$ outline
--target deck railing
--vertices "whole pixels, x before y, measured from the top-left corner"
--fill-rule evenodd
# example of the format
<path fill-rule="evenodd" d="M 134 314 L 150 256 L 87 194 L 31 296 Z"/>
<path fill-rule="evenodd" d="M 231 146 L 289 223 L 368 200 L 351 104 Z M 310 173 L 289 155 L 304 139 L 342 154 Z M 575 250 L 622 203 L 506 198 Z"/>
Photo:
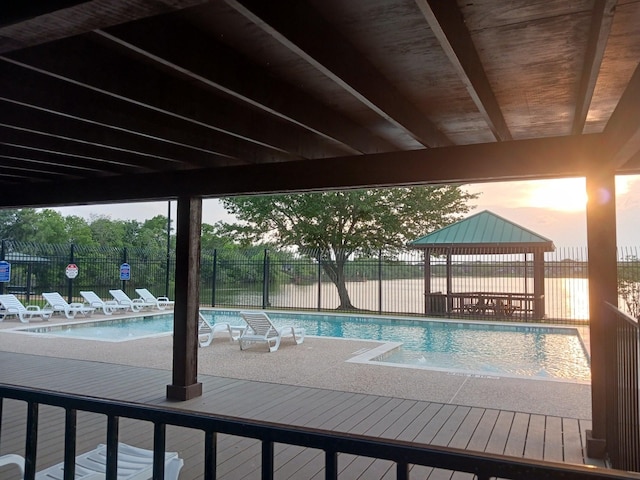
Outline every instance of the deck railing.
<path fill-rule="evenodd" d="M 607 449 L 612 466 L 616 468 L 640 472 L 640 431 L 639 372 L 639 340 L 640 333 L 638 321 L 622 312 L 612 305 L 608 304 L 610 314 L 607 320 L 606 372 L 607 384 L 607 429 L 606 433 Z"/>
<path fill-rule="evenodd" d="M 163 480 L 166 426 L 172 425 L 204 432 L 203 457 L 203 479 L 216 479 L 217 434 L 225 434 L 260 440 L 262 446 L 261 479 L 274 479 L 274 443 L 285 444 L 323 450 L 325 458 L 325 479 L 338 479 L 338 454 L 343 453 L 393 461 L 396 465 L 396 479 L 401 480 L 410 479 L 410 465 L 423 465 L 447 470 L 472 473 L 482 480 L 496 477 L 513 479 L 640 479 L 640 474 L 576 465 L 529 460 L 450 448 L 411 443 L 403 441 L 348 434 L 186 411 L 170 408 L 130 403 L 6 385 L 0 385 L 0 416 L 4 398 L 27 402 L 25 458 L 25 480 L 35 479 L 37 453 L 38 411 L 41 404 L 65 409 L 64 441 L 65 445 L 65 478 L 74 478 L 76 444 L 77 412 L 92 412 L 105 415 L 107 424 L 107 455 L 106 480 L 115 480 L 117 464 L 118 422 L 121 417 L 150 422 L 154 424 L 154 460 L 153 479 Z M 3 445 L 3 452 L 9 448 Z M 20 447 L 11 445 L 16 450 Z"/>

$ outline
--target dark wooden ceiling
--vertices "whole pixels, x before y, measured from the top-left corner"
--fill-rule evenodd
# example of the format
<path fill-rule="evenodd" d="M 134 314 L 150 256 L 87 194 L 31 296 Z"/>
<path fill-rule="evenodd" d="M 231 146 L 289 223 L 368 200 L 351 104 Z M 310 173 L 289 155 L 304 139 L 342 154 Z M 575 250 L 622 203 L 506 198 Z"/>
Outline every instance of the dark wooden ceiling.
<path fill-rule="evenodd" d="M 581 176 L 600 170 L 640 174 L 640 0 L 587 0 L 457 0 L 225 0 L 57 0 L 37 1 L 7 0 L 0 7 L 0 207 L 57 205 L 174 198 L 181 195 L 221 196 L 230 194 L 431 183 L 450 183 Z"/>

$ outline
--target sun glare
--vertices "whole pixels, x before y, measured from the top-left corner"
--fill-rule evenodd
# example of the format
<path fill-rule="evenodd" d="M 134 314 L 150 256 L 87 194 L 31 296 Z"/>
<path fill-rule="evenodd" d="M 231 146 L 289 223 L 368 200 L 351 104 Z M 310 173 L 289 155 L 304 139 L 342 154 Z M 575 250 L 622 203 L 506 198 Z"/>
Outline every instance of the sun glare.
<path fill-rule="evenodd" d="M 562 179 L 533 182 L 527 193 L 524 203 L 531 207 L 544 208 L 562 211 L 580 211 L 586 209 L 587 198 L 585 182 L 584 178 L 573 178 L 571 179 Z"/>

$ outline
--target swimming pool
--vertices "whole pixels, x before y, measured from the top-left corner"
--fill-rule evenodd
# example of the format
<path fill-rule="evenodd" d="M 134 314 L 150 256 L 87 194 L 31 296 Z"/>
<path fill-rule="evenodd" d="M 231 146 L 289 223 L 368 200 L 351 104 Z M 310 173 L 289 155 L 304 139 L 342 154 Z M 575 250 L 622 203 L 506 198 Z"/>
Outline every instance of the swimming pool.
<path fill-rule="evenodd" d="M 394 318 L 358 315 L 320 314 L 292 312 L 268 312 L 275 324 L 292 324 L 306 328 L 306 335 L 383 341 L 388 345 L 373 356 L 366 357 L 364 361 L 369 362 L 498 376 L 509 376 L 583 382 L 590 381 L 589 361 L 577 330 L 572 328 L 464 321 L 419 320 L 407 318 Z M 173 327 L 173 314 L 160 314 L 151 316 L 24 328 L 18 330 L 25 332 L 75 338 L 109 341 L 122 341 L 171 334 Z M 203 310 L 203 314 L 213 323 L 244 324 L 237 311 Z"/>

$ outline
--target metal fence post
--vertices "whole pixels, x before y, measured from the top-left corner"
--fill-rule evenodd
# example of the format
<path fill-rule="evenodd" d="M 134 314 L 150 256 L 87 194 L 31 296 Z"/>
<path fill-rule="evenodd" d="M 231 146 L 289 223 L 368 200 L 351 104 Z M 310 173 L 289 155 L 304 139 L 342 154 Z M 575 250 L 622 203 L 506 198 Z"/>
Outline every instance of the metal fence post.
<path fill-rule="evenodd" d="M 68 297 L 67 301 L 72 304 L 73 298 L 73 280 L 72 278 L 68 278 L 67 282 L 68 286 Z M 76 263 L 75 262 L 74 258 L 75 256 L 75 245 L 72 243 L 70 246 L 70 259 L 69 263 L 72 264 Z"/>
<path fill-rule="evenodd" d="M 318 251 L 318 259 L 317 257 L 318 265 L 318 297 L 317 310 L 320 311 L 321 309 L 321 288 L 322 266 L 322 261 L 321 252 L 319 248 Z"/>
<path fill-rule="evenodd" d="M 378 310 L 379 314 L 382 314 L 382 251 L 380 248 L 379 252 L 378 261 L 378 293 L 379 297 L 378 306 Z"/>
<path fill-rule="evenodd" d="M 5 259 L 5 248 L 6 248 L 5 244 L 5 240 L 3 239 L 0 244 L 0 261 L 4 261 Z M 4 282 L 0 282 L 0 294 L 4 294 Z"/>
<path fill-rule="evenodd" d="M 263 310 L 268 307 L 270 303 L 269 300 L 269 261 L 268 250 L 266 249 L 264 250 L 263 269 L 263 286 L 262 305 Z"/>
<path fill-rule="evenodd" d="M 212 280 L 211 306 L 215 308 L 216 302 L 216 297 L 217 263 L 217 249 L 214 249 L 213 254 Z"/>
<path fill-rule="evenodd" d="M 165 292 L 165 295 L 168 299 L 169 295 L 170 269 L 170 258 L 171 236 L 171 202 L 169 199 L 168 204 L 167 237 L 166 264 Z"/>
<path fill-rule="evenodd" d="M 128 263 L 128 252 L 127 247 L 124 247 L 123 250 L 123 263 Z M 126 280 L 122 280 L 121 283 L 121 289 L 124 291 L 126 291 Z"/>

